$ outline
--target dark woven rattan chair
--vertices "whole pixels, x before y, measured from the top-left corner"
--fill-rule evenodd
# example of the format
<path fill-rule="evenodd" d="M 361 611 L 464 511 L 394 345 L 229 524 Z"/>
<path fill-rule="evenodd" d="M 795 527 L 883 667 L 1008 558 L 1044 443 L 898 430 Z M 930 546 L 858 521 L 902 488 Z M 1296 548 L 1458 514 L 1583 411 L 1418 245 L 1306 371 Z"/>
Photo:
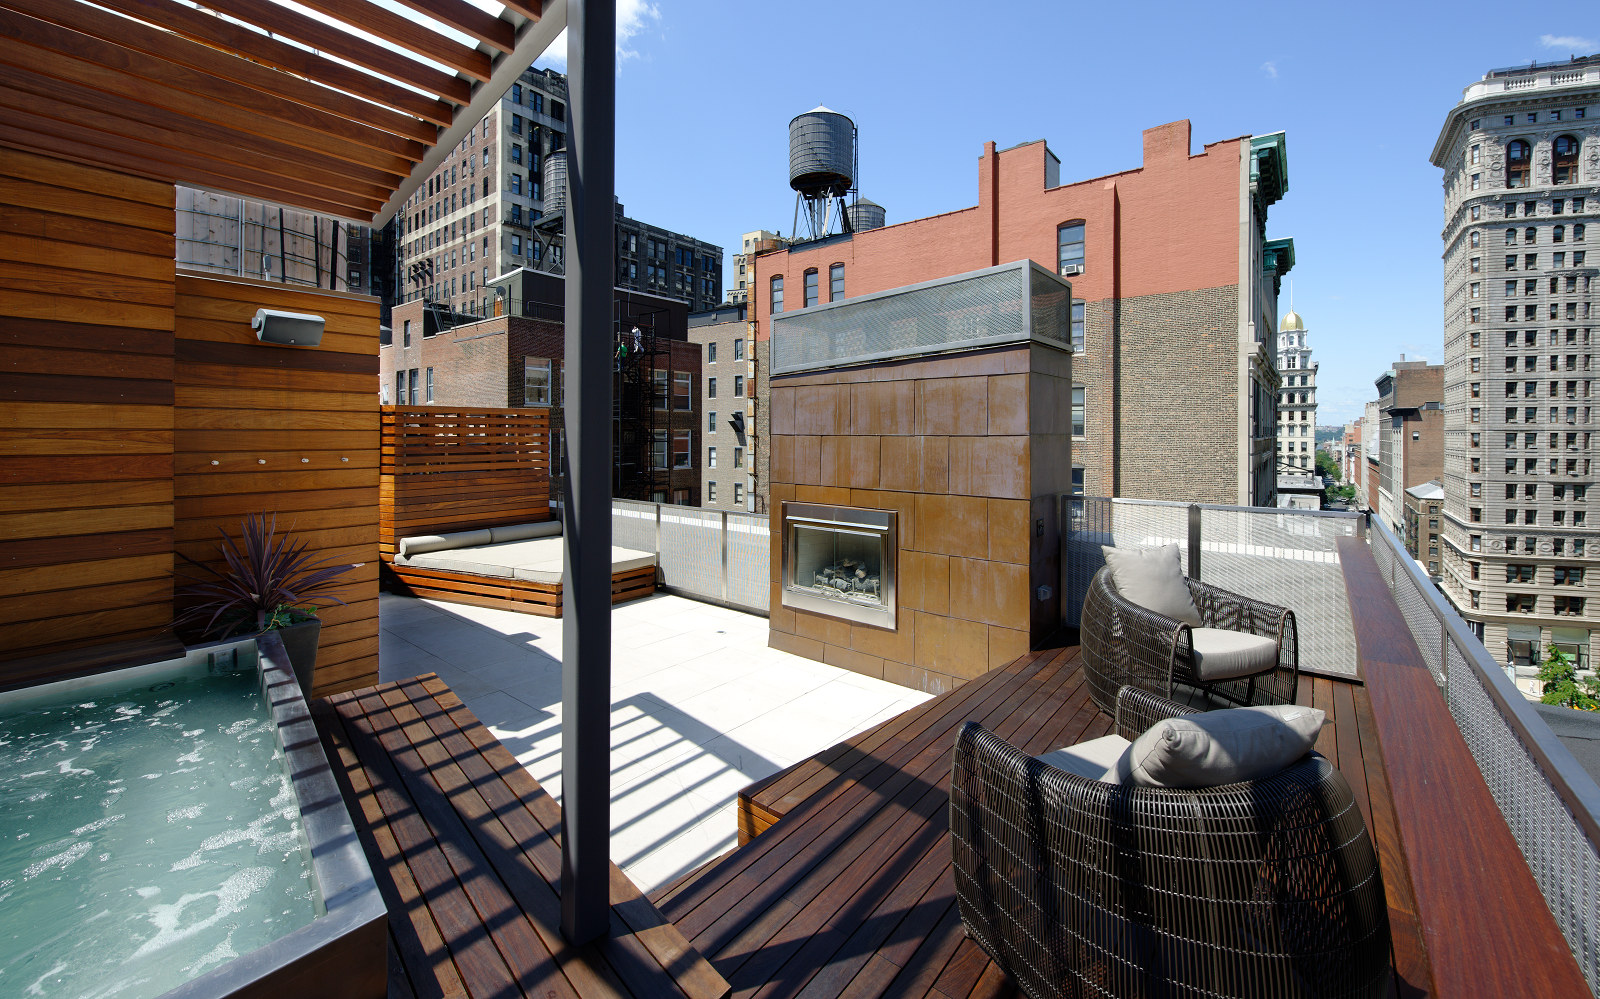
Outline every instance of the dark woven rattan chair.
<path fill-rule="evenodd" d="M 969 934 L 1031 999 L 1097 996 L 1382 997 L 1389 983 L 1390 938 L 1385 897 L 1375 853 L 1347 782 L 1320 755 L 1312 754 L 1270 778 L 1206 789 L 1167 789 L 1108 784 L 1067 773 L 1019 751 L 971 721 L 959 733 L 952 776 L 950 821 L 958 908 Z M 1188 709 L 1129 688 L 1118 708 L 1117 729 L 1130 740 L 1155 721 Z"/>
<path fill-rule="evenodd" d="M 1117 693 L 1126 684 L 1199 708 L 1294 703 L 1298 679 L 1298 641 L 1294 612 L 1190 579 L 1184 580 L 1206 627 L 1246 632 L 1276 639 L 1278 646 L 1277 666 L 1264 673 L 1206 684 L 1195 675 L 1190 625 L 1133 603 L 1119 593 L 1108 566 L 1092 577 L 1081 615 L 1080 642 L 1083 667 L 1092 700 L 1107 716 L 1114 713 Z"/>

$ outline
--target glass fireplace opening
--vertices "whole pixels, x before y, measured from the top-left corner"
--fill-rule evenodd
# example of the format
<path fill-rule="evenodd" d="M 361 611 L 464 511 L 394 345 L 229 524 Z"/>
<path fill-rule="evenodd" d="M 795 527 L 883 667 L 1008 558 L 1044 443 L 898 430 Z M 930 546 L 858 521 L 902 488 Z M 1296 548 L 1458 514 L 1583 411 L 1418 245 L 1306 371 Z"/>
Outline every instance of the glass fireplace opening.
<path fill-rule="evenodd" d="M 894 573 L 895 553 L 895 512 L 797 503 L 783 504 L 784 524 L 783 570 L 783 605 L 891 629 L 895 627 Z"/>

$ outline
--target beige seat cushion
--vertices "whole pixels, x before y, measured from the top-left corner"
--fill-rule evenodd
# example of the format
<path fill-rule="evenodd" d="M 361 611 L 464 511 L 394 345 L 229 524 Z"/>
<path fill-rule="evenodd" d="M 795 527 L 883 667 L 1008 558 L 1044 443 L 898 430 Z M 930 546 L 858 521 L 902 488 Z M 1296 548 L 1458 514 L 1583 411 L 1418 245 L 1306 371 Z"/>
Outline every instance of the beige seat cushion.
<path fill-rule="evenodd" d="M 1191 630 L 1195 673 L 1198 679 L 1207 683 L 1259 674 L 1272 670 L 1278 663 L 1278 649 L 1275 639 L 1243 632 L 1220 629 L 1197 627 Z"/>
<path fill-rule="evenodd" d="M 1112 734 L 1040 755 L 1036 758 L 1054 767 L 1093 780 L 1101 780 L 1128 748 L 1130 743 L 1120 736 Z"/>
<path fill-rule="evenodd" d="M 1211 787 L 1264 778 L 1281 771 L 1310 752 L 1326 718 L 1322 710 L 1296 705 L 1273 705 L 1225 709 L 1161 720 L 1136 739 L 1101 779 L 1110 782 L 1162 787 L 1188 788 Z"/>
<path fill-rule="evenodd" d="M 1178 547 L 1174 544 L 1156 548 L 1120 548 L 1101 546 L 1118 591 L 1124 598 L 1141 607 L 1197 627 L 1203 622 L 1185 583 Z"/>
<path fill-rule="evenodd" d="M 494 527 L 490 529 L 492 540 L 495 544 L 548 537 L 559 536 L 562 531 L 561 523 L 557 520 Z"/>
<path fill-rule="evenodd" d="M 407 537 L 398 542 L 399 554 L 406 557 L 427 553 L 490 544 L 492 539 L 491 531 L 487 529 L 476 530 L 437 535 Z"/>

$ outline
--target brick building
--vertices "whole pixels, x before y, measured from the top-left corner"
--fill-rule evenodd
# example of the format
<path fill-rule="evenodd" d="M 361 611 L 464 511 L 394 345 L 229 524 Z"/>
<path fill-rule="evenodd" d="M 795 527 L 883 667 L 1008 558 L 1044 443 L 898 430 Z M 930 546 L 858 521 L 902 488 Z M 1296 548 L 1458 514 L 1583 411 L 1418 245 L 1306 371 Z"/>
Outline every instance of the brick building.
<path fill-rule="evenodd" d="M 1378 451 L 1377 498 L 1374 508 L 1382 522 L 1399 537 L 1404 537 L 1404 494 L 1407 489 L 1442 477 L 1444 424 L 1443 399 L 1444 366 L 1420 361 L 1406 361 L 1402 358 L 1375 380 L 1378 393 Z"/>
<path fill-rule="evenodd" d="M 1405 542 L 1407 553 L 1424 567 L 1436 584 L 1441 580 L 1439 543 L 1441 514 L 1444 492 L 1439 480 L 1431 480 L 1426 483 L 1406 489 L 1404 497 Z"/>
<path fill-rule="evenodd" d="M 755 367 L 746 306 L 732 304 L 688 317 L 688 340 L 700 346 L 703 376 L 700 380 L 699 409 L 705 416 L 700 437 L 701 494 L 703 507 L 761 512 L 756 503 L 754 412 Z"/>
<path fill-rule="evenodd" d="M 380 400 L 385 403 L 450 407 L 549 408 L 558 453 L 562 435 L 565 278 L 518 268 L 495 283 L 508 290 L 499 315 L 484 319 L 462 315 L 440 322 L 440 314 L 415 301 L 394 306 L 393 340 L 380 346 Z M 701 495 L 699 436 L 701 349 L 687 340 L 687 308 L 684 302 L 617 290 L 618 353 L 613 385 L 615 449 L 614 496 L 699 506 Z M 558 474 L 551 493 L 559 495 Z M 503 306 L 515 301 L 516 313 Z"/>
<path fill-rule="evenodd" d="M 767 437 L 765 345 L 769 314 L 931 280 L 1028 257 L 1064 275 L 1073 284 L 1074 417 L 1081 434 L 1075 444 L 1072 488 L 1088 494 L 1266 505 L 1274 503 L 1276 411 L 1280 383 L 1273 352 L 1279 283 L 1292 260 L 1292 243 L 1266 240 L 1267 211 L 1288 189 L 1284 134 L 1223 140 L 1192 154 L 1188 120 L 1145 130 L 1142 166 L 1113 175 L 1062 185 L 1059 160 L 1041 140 L 1001 151 L 989 142 L 978 162 L 978 205 L 930 217 L 756 255 L 750 303 L 758 341 L 758 443 Z"/>
<path fill-rule="evenodd" d="M 1595 276 L 1600 193 L 1600 54 L 1564 62 L 1491 71 L 1469 86 L 1446 117 L 1429 159 L 1443 171 L 1443 275 L 1446 432 L 1443 590 L 1497 660 L 1530 667 L 1553 642 L 1588 666 L 1600 607 L 1586 597 L 1600 534 L 1588 519 L 1587 498 L 1593 486 Z"/>

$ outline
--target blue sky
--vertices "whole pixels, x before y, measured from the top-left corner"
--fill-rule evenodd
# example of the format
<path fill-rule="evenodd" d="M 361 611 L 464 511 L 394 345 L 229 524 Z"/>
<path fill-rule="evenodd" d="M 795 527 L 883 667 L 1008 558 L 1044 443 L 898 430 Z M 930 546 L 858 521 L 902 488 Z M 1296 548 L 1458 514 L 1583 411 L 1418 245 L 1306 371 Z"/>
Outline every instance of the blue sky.
<path fill-rule="evenodd" d="M 833 8 L 775 3 L 618 1 L 626 34 L 618 82 L 618 192 L 631 216 L 734 249 L 741 233 L 758 228 L 791 231 L 794 204 L 786 179 L 787 121 L 820 103 L 853 117 L 860 131 L 861 193 L 886 206 L 890 224 L 976 204 L 976 160 L 987 139 L 1004 146 L 1044 137 L 1061 160 L 1064 182 L 1138 166 L 1143 128 L 1182 118 L 1192 119 L 1194 143 L 1286 130 L 1291 190 L 1270 212 L 1267 236 L 1295 238 L 1294 307 L 1304 316 L 1320 366 L 1319 423 L 1339 423 L 1358 417 L 1376 378 L 1400 355 L 1441 360 L 1441 174 L 1427 160 L 1445 117 L 1465 87 L 1491 68 L 1600 52 L 1600 14 L 1585 5 L 1511 11 L 1503 3 L 1259 5 L 875 2 Z"/>

